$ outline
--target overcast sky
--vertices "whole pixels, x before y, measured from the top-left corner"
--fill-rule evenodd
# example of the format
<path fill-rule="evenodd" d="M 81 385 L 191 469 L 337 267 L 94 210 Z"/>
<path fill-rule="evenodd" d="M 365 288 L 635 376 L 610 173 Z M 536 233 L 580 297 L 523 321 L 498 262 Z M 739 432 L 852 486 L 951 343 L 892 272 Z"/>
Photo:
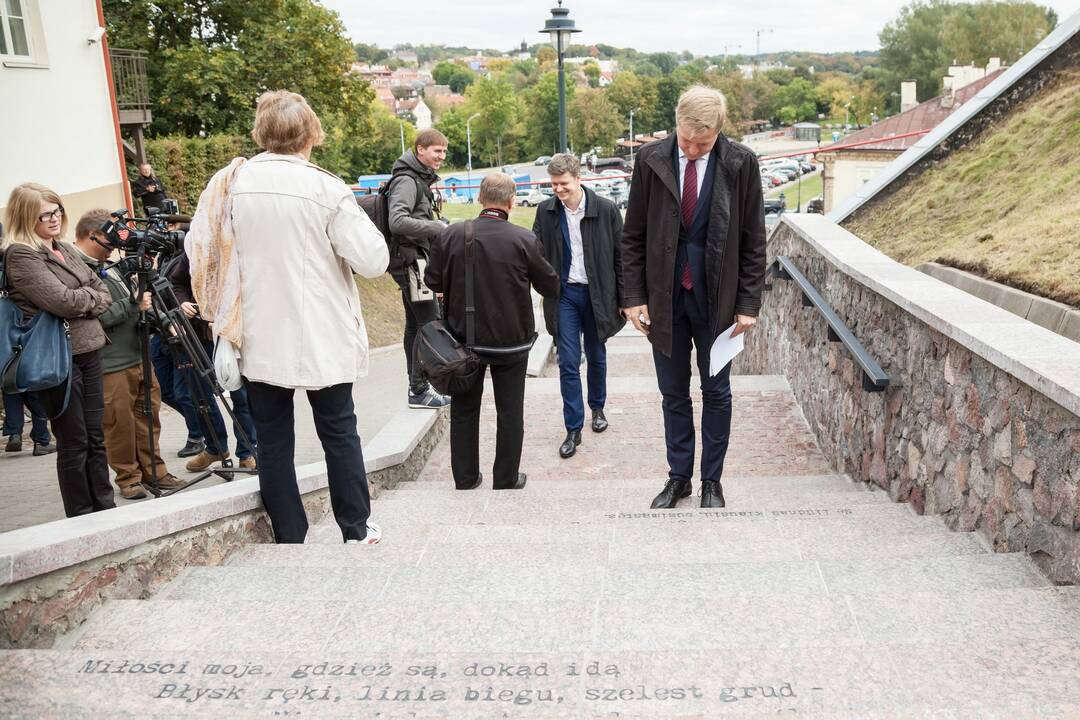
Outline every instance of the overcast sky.
<path fill-rule="evenodd" d="M 564 2 L 581 31 L 575 41 L 585 44 L 604 43 L 648 52 L 689 50 L 695 54 L 718 55 L 724 52 L 750 54 L 755 52 L 755 29 L 772 29 L 761 35 L 761 52 L 800 50 L 830 52 L 878 49 L 878 31 L 896 16 L 907 0 L 831 0 L 823 3 L 798 0 L 568 0 Z M 517 45 L 524 38 L 530 45 L 543 39 L 539 32 L 556 0 L 405 0 L 396 3 L 371 0 L 320 0 L 340 14 L 353 41 L 388 47 L 404 42 L 507 49 Z M 1080 8 L 1079 0 L 1041 0 L 1042 5 L 1052 7 L 1062 20 Z"/>

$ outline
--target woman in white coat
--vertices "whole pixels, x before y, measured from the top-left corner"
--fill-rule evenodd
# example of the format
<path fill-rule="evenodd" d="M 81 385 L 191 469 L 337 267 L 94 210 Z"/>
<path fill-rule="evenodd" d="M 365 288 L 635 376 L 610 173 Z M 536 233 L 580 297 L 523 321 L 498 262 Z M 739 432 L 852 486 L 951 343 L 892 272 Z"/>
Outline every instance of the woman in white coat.
<path fill-rule="evenodd" d="M 217 173 L 203 193 L 187 241 L 195 295 L 203 317 L 212 321 L 219 351 L 227 340 L 236 351 L 257 432 L 261 494 L 278 543 L 304 543 L 308 525 L 295 477 L 293 390 L 306 389 L 326 459 L 331 503 L 344 540 L 377 544 L 382 533 L 369 522 L 370 498 L 352 398 L 352 382 L 366 374 L 368 342 L 353 273 L 372 279 L 385 272 L 389 259 L 385 239 L 355 201 L 352 191 L 341 179 L 309 162 L 311 150 L 325 139 L 319 119 L 301 95 L 279 90 L 259 97 L 252 136 L 263 152 L 245 163 L 241 158 Z"/>

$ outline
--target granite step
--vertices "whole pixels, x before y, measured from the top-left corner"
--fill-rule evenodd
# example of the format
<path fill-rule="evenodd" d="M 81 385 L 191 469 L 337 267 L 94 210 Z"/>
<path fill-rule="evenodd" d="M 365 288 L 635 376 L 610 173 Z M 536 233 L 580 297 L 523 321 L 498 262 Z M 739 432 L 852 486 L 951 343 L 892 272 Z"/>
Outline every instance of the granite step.
<path fill-rule="evenodd" d="M 924 643 L 851 645 L 842 647 L 730 648 L 721 653 L 701 651 L 519 653 L 509 657 L 470 651 L 450 653 L 375 653 L 365 649 L 287 653 L 280 652 L 66 651 L 0 652 L 0 687 L 4 688 L 5 717 L 229 718 L 292 715 L 323 718 L 390 717 L 656 718 L 727 717 L 762 720 L 780 714 L 824 720 L 908 720 L 915 718 L 1014 720 L 1075 719 L 1080 705 L 1080 682 L 1074 670 L 1080 662 L 1080 641 L 1074 638 L 1001 644 L 974 639 L 961 644 Z M 194 698 L 188 686 L 233 689 L 235 698 Z"/>
<path fill-rule="evenodd" d="M 977 555 L 937 558 L 896 559 L 794 560 L 771 562 L 741 561 L 735 556 L 724 562 L 667 564 L 607 562 L 570 564 L 563 558 L 555 557 L 522 563 L 511 552 L 504 563 L 446 563 L 375 567 L 305 567 L 198 567 L 185 569 L 167 588 L 147 602 L 194 600 L 212 597 L 255 600 L 275 598 L 286 587 L 290 598 L 329 599 L 346 596 L 371 602 L 422 601 L 426 598 L 470 598 L 480 602 L 540 597 L 572 599 L 586 597 L 705 599 L 757 593 L 843 595 L 871 588 L 878 592 L 901 591 L 955 592 L 965 590 L 1046 587 L 1050 584 L 1024 555 Z"/>
<path fill-rule="evenodd" d="M 183 651 L 333 653 L 434 653 L 473 652 L 500 653 L 716 651 L 730 648 L 845 647 L 873 643 L 897 644 L 1074 640 L 1080 619 L 1080 588 L 1024 588 L 935 592 L 900 589 L 840 594 L 768 592 L 742 594 L 684 602 L 666 596 L 630 600 L 622 596 L 589 594 L 581 598 L 523 597 L 507 601 L 468 597 L 401 596 L 373 603 L 359 587 L 353 594 L 326 599 L 292 598 L 288 600 L 213 598 L 150 601 L 122 600 L 108 602 L 84 627 L 71 649 L 96 652 Z"/>

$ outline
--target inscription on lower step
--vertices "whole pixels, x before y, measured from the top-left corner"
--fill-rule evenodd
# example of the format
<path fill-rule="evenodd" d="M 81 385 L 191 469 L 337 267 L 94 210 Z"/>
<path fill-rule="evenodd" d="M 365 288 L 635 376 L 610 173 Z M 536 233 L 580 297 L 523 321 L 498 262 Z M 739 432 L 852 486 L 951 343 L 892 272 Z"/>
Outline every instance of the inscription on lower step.
<path fill-rule="evenodd" d="M 109 702 L 118 708 L 143 707 L 149 717 L 177 712 L 180 707 L 263 712 L 267 716 L 316 717 L 353 708 L 372 708 L 382 712 L 477 708 L 508 708 L 511 713 L 560 706 L 562 711 L 601 712 L 629 712 L 662 706 L 683 712 L 737 704 L 750 705 L 764 712 L 783 712 L 820 706 L 823 688 L 803 686 L 791 678 L 774 677 L 726 682 L 724 678 L 696 679 L 665 671 L 662 664 L 652 667 L 601 660 L 539 660 L 532 655 L 529 663 L 505 662 L 501 660 L 394 662 L 376 660 L 296 662 L 293 658 L 283 664 L 246 662 L 212 662 L 173 658 L 90 658 L 80 662 L 73 675 L 99 689 L 116 688 Z M 648 679 L 655 672 L 664 678 Z"/>
<path fill-rule="evenodd" d="M 781 510 L 742 510 L 668 511 L 652 511 L 608 513 L 604 516 L 610 520 L 746 520 L 789 519 L 811 517 L 851 517 L 855 512 L 850 508 L 798 508 Z"/>

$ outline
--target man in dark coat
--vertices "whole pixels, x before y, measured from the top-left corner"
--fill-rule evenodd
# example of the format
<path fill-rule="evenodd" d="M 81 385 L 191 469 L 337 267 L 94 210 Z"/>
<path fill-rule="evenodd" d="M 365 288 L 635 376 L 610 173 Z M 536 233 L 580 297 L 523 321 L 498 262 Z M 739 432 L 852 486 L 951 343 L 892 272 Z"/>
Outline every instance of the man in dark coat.
<path fill-rule="evenodd" d="M 164 211 L 165 188 L 161 181 L 155 176 L 152 166 L 147 162 L 139 166 L 139 175 L 131 184 L 133 196 L 142 201 L 144 212 L 148 214 L 148 208 L 155 208 L 160 211 Z"/>
<path fill-rule="evenodd" d="M 572 457 L 580 444 L 584 418 L 579 360 L 583 335 L 588 366 L 588 403 L 592 412 L 591 429 L 601 433 L 609 427 L 604 412 L 606 401 L 606 341 L 626 324 L 620 310 L 622 279 L 619 271 L 622 218 L 615 204 L 581 185 L 579 162 L 573 154 L 558 154 L 549 162 L 548 171 L 555 195 L 538 206 L 533 230 L 542 245 L 546 260 L 560 275 L 560 291 L 557 297 L 545 299 L 543 305 L 547 329 L 557 343 L 564 422 L 567 434 L 558 451 L 562 458 Z"/>
<path fill-rule="evenodd" d="M 472 224 L 474 255 L 475 350 L 483 365 L 470 387 L 452 395 L 450 439 L 452 472 L 457 489 L 471 490 L 483 483 L 479 468 L 479 422 L 486 370 L 490 367 L 497 415 L 496 448 L 493 472 L 494 489 L 521 489 L 527 477 L 519 471 L 523 437 L 523 406 L 528 354 L 536 335 L 530 286 L 546 298 L 558 294 L 559 278 L 543 257 L 535 235 L 508 222 L 509 213 L 513 209 L 516 187 L 510 176 L 498 172 L 482 179 L 479 198 L 484 210 Z M 434 244 L 425 276 L 426 285 L 444 297 L 447 329 L 463 343 L 466 338 L 465 240 L 468 223 L 458 223 L 446 229 Z"/>
<path fill-rule="evenodd" d="M 759 171 L 755 153 L 720 134 L 726 115 L 726 101 L 719 92 L 695 85 L 681 96 L 676 111 L 676 135 L 644 146 L 639 153 L 633 175 L 622 244 L 624 315 L 651 341 L 659 388 L 662 394 L 669 478 L 662 492 L 653 500 L 652 508 L 671 508 L 691 494 L 695 444 L 692 403 L 689 395 L 691 345 L 696 346 L 703 400 L 702 425 L 701 506 L 715 508 L 725 506 L 720 480 L 729 439 L 731 416 L 730 364 L 712 376 L 708 359 L 713 341 L 734 324 L 733 336 L 752 328 L 759 312 L 765 271 L 765 229 Z"/>
<path fill-rule="evenodd" d="M 419 327 L 439 317 L 439 304 L 434 300 L 414 300 L 410 289 L 409 270 L 419 270 L 418 262 L 427 262 L 431 244 L 447 225 L 436 217 L 437 203 L 430 187 L 439 179 L 437 172 L 444 161 L 448 146 L 448 139 L 436 129 L 430 128 L 417 134 L 413 150 L 406 152 L 395 162 L 387 190 L 388 224 L 391 235 L 389 272 L 402 290 L 402 300 L 405 313 L 405 327 L 403 341 L 409 378 L 408 406 L 412 408 L 441 408 L 451 401 L 433 390 L 414 362 L 415 339 Z"/>

